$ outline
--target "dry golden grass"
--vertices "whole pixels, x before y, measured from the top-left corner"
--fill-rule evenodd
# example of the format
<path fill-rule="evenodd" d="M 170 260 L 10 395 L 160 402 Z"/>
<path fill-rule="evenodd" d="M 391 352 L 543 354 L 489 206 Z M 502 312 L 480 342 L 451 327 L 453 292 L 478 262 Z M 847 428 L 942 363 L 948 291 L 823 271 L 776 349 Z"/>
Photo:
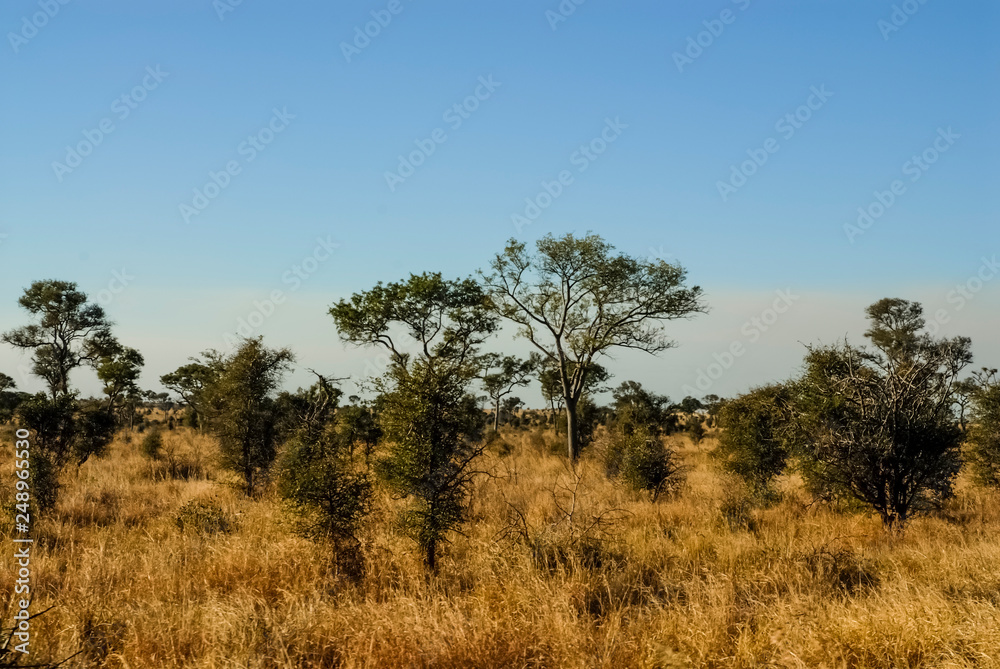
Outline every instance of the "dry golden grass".
<path fill-rule="evenodd" d="M 965 484 L 945 513 L 915 520 L 903 538 L 886 537 L 875 519 L 808 505 L 795 481 L 785 481 L 785 500 L 769 510 L 739 510 L 736 487 L 713 469 L 707 452 L 715 443 L 679 444 L 691 472 L 681 494 L 655 503 L 609 484 L 594 459 L 585 459 L 575 477 L 537 434 L 510 433 L 511 454 L 486 458 L 495 477 L 480 480 L 465 531 L 445 549 L 438 577 L 426 579 L 413 544 L 394 529 L 392 500 L 381 498 L 363 539 L 367 573 L 358 583 L 338 576 L 326 548 L 298 537 L 276 499 L 245 500 L 215 467 L 213 441 L 182 428 L 164 434 L 181 468 L 152 463 L 140 455 L 138 441 L 116 440 L 107 456 L 68 474 L 59 507 L 36 524 L 35 610 L 56 606 L 36 622 L 32 660 L 63 658 L 83 648 L 78 666 L 155 667 L 1000 667 L 1000 498 Z M 230 532 L 199 532 L 176 523 L 179 510 L 192 499 L 210 503 L 233 524 Z M 0 598 L 12 595 L 15 566 L 8 549 L 0 559 Z M 11 498 L 11 451 L 5 438 L 0 495 Z M 726 519 L 720 511 L 726 501 L 733 510 Z"/>

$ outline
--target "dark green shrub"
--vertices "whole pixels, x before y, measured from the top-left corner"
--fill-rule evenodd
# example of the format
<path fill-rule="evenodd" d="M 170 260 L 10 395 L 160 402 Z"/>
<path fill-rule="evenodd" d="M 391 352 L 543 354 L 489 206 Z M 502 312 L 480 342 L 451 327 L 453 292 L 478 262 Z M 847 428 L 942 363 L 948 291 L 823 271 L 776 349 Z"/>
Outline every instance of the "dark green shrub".
<path fill-rule="evenodd" d="M 145 456 L 153 460 L 160 460 L 163 456 L 163 440 L 160 430 L 156 429 L 150 431 L 143 439 L 141 443 L 141 450 Z"/>
<path fill-rule="evenodd" d="M 674 450 L 668 446 L 661 436 L 657 425 L 648 423 L 646 414 L 632 407 L 623 407 L 618 413 L 604 455 L 605 470 L 609 478 L 618 480 L 633 490 L 649 492 L 655 502 L 660 494 L 676 492 L 685 481 L 685 473 Z"/>
<path fill-rule="evenodd" d="M 724 404 L 719 411 L 719 420 L 722 431 L 719 437 L 719 445 L 715 452 L 724 469 L 740 477 L 746 485 L 751 495 L 759 501 L 769 501 L 775 499 L 774 480 L 785 471 L 789 456 L 789 444 L 786 412 L 791 398 L 791 391 L 784 385 L 776 384 L 755 389 Z"/>

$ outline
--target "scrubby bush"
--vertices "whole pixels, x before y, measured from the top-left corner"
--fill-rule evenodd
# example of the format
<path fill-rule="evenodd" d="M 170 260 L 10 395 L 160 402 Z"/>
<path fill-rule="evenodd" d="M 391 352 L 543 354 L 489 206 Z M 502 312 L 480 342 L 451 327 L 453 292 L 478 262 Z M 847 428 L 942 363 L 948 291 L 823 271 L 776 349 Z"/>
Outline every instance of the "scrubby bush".
<path fill-rule="evenodd" d="M 160 460 L 163 456 L 163 443 L 162 434 L 159 429 L 154 429 L 145 435 L 141 443 L 141 450 L 145 456 L 153 460 Z"/>
<path fill-rule="evenodd" d="M 175 517 L 175 523 L 182 532 L 190 530 L 200 535 L 206 535 L 231 532 L 234 528 L 233 519 L 215 502 L 211 500 L 191 500 L 180 508 Z"/>
<path fill-rule="evenodd" d="M 659 425 L 650 423 L 650 416 L 639 407 L 623 406 L 617 413 L 604 455 L 605 470 L 609 477 L 620 481 L 631 489 L 650 492 L 654 502 L 661 493 L 676 491 L 684 481 L 684 471 L 674 450 L 668 446 L 659 433 Z"/>
<path fill-rule="evenodd" d="M 786 470 L 789 454 L 787 406 L 791 396 L 790 390 L 785 386 L 777 384 L 754 389 L 746 394 L 729 401 L 719 409 L 719 419 L 722 430 L 719 437 L 719 445 L 714 453 L 725 469 L 741 478 L 753 496 L 760 502 L 775 499 L 774 480 Z"/>
<path fill-rule="evenodd" d="M 699 445 L 706 435 L 706 431 L 701 417 L 697 415 L 693 415 L 688 420 L 686 424 L 686 432 L 688 436 L 695 445 Z"/>

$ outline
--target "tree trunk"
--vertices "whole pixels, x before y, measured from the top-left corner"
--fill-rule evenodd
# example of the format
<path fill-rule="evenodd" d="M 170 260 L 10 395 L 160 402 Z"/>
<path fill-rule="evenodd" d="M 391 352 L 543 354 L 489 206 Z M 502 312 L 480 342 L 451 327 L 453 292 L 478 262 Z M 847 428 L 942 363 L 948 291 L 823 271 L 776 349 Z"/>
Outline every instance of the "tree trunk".
<path fill-rule="evenodd" d="M 494 425 L 494 432 L 498 432 L 499 421 L 500 405 L 500 400 L 498 399 L 495 404 Z"/>
<path fill-rule="evenodd" d="M 576 413 L 578 400 L 574 398 L 566 397 L 567 436 L 568 450 L 568 455 L 571 462 L 575 463 L 579 455 L 578 431 L 577 418 Z"/>
<path fill-rule="evenodd" d="M 425 562 L 428 572 L 433 573 L 436 571 L 436 541 L 429 541 L 425 547 Z"/>

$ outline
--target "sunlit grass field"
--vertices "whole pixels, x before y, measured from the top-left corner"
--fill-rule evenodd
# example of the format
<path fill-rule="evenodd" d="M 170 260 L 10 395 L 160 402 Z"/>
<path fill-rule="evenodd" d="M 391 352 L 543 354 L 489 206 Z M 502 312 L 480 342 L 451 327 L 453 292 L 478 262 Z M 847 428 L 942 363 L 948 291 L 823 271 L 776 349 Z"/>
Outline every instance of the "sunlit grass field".
<path fill-rule="evenodd" d="M 164 432 L 165 457 L 155 462 L 141 454 L 141 434 L 118 436 L 105 456 L 68 471 L 58 507 L 34 524 L 33 611 L 54 607 L 33 622 L 31 661 L 56 661 L 78 653 L 67 666 L 122 667 L 514 667 L 1000 667 L 1000 496 L 961 480 L 956 497 L 943 512 L 914 520 L 903 536 L 886 536 L 876 518 L 811 503 L 795 480 L 782 481 L 783 500 L 767 510 L 749 507 L 736 482 L 722 476 L 712 462 L 713 435 L 698 444 L 673 436 L 689 473 L 682 491 L 656 502 L 607 481 L 600 462 L 601 435 L 574 472 L 568 469 L 555 435 L 540 428 L 506 431 L 485 457 L 467 522 L 443 549 L 437 576 L 426 576 L 416 547 L 395 524 L 398 501 L 382 494 L 362 534 L 364 573 L 358 578 L 339 571 L 328 547 L 302 538 L 273 491 L 254 501 L 240 494 L 234 476 L 218 469 L 214 440 L 185 426 Z M 6 506 L 13 497 L 13 458 L 9 433 L 3 439 L 0 492 Z M 0 552 L 0 597 L 11 600 L 16 571 L 11 549 Z M 12 534 L 12 517 L 1 513 L 4 536 Z"/>

